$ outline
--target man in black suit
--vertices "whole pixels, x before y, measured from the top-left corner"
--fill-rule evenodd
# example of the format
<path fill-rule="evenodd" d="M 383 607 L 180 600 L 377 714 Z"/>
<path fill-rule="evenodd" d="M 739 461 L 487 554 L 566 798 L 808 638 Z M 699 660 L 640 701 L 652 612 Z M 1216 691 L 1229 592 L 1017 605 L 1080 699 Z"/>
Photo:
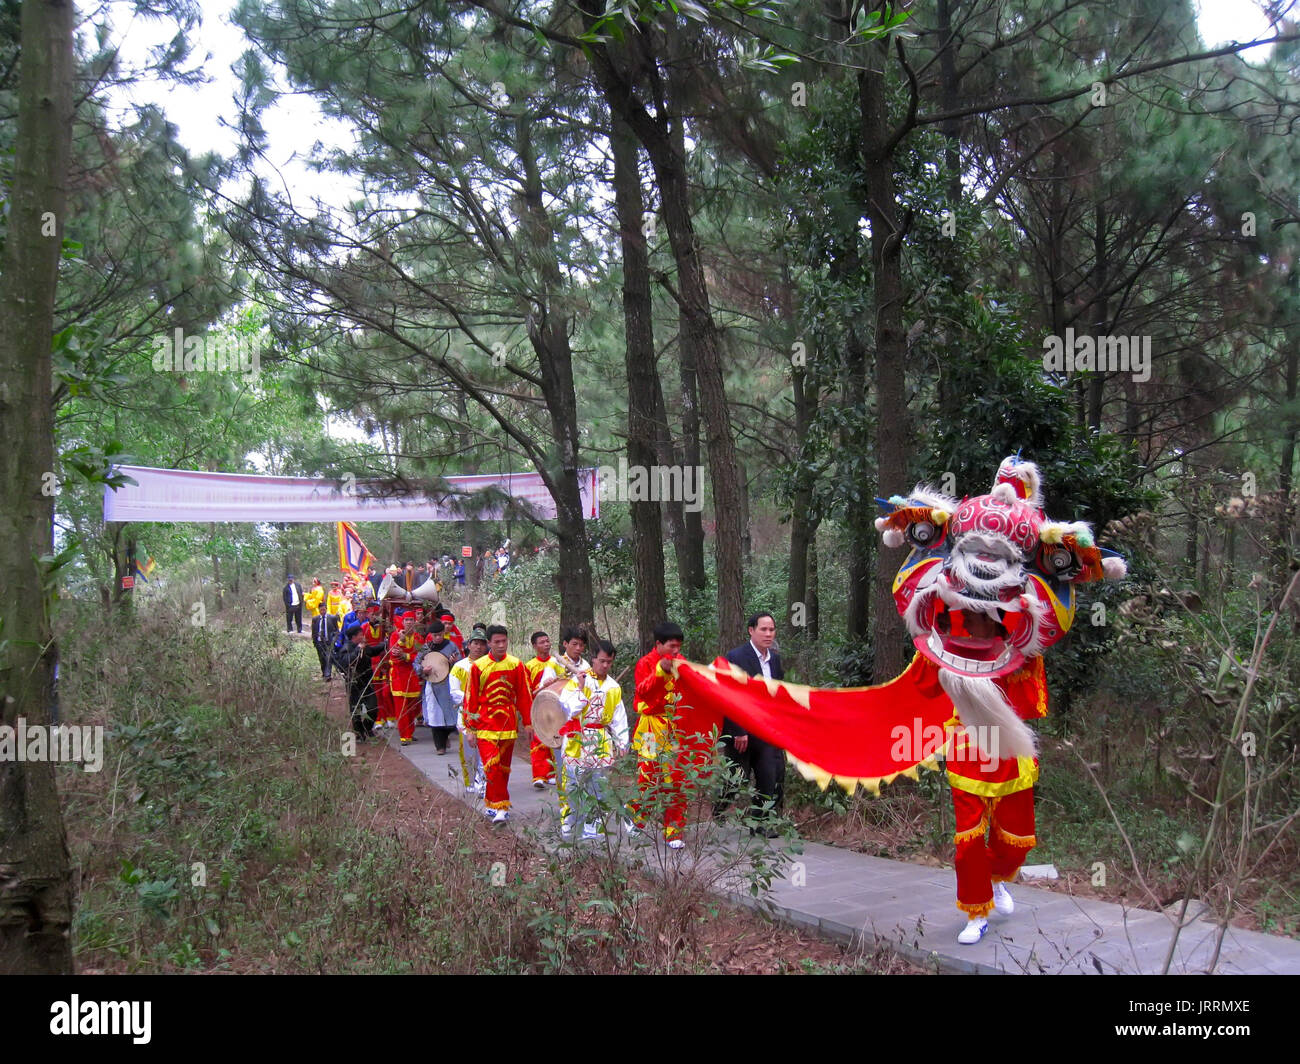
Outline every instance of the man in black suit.
<path fill-rule="evenodd" d="M 725 743 L 724 751 L 730 763 L 740 769 L 747 781 L 752 773 L 756 789 L 752 813 L 755 818 L 766 818 L 762 808 L 769 798 L 778 811 L 782 804 L 785 766 L 784 750 L 742 730 L 732 720 L 724 719 L 722 734 Z M 749 641 L 727 653 L 725 658 L 752 676 L 762 676 L 776 680 L 784 679 L 784 671 L 778 654 L 772 650 L 776 632 L 774 616 L 767 612 L 758 612 L 748 620 Z M 714 807 L 714 816 L 720 814 L 735 798 L 734 790 L 729 790 L 720 796 Z M 770 835 L 770 828 L 762 832 Z"/>
<path fill-rule="evenodd" d="M 298 582 L 294 579 L 293 575 L 289 575 L 283 591 L 283 599 L 286 611 L 286 625 L 288 631 L 293 632 L 295 619 L 297 633 L 302 634 L 302 621 L 303 590 Z"/>

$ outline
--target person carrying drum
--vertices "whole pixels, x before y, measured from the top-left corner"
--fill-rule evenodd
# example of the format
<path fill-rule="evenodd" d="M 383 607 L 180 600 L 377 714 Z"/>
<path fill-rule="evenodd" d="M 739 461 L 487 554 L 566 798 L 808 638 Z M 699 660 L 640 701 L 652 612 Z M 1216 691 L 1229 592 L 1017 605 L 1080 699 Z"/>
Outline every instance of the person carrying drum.
<path fill-rule="evenodd" d="M 448 739 L 457 729 L 458 707 L 452 696 L 450 688 L 450 667 L 462 658 L 454 643 L 447 638 L 442 621 L 433 621 L 430 626 L 430 637 L 421 661 L 421 670 L 424 681 L 423 696 L 424 723 L 430 728 L 437 753 L 444 756 L 448 750 Z"/>
<path fill-rule="evenodd" d="M 562 837 L 572 837 L 575 805 L 584 815 L 582 839 L 597 839 L 605 828 L 604 816 L 592 817 L 602 809 L 608 771 L 616 759 L 627 752 L 629 733 L 628 719 L 620 686 L 609 674 L 616 652 L 611 642 L 599 640 L 588 672 L 574 675 L 563 689 L 560 699 L 568 719 L 560 730 L 563 744 L 558 762 Z"/>

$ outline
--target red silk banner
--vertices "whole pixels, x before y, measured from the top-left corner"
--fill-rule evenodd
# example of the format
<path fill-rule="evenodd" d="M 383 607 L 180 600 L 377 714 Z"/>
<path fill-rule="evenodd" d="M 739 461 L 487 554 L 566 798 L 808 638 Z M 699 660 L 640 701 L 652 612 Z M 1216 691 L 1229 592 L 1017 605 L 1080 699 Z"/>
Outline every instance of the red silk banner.
<path fill-rule="evenodd" d="M 677 731 L 689 734 L 720 726 L 722 716 L 787 751 L 804 777 L 816 780 L 823 789 L 833 780 L 851 793 L 859 784 L 874 792 L 900 774 L 915 778 L 918 765 L 935 768 L 934 755 L 946 745 L 946 727 L 955 715 L 952 702 L 939 684 L 937 667 L 918 655 L 904 672 L 887 683 L 863 688 L 824 689 L 750 676 L 721 657 L 708 667 L 677 658 L 663 664 L 674 671 L 679 695 L 676 718 Z"/>

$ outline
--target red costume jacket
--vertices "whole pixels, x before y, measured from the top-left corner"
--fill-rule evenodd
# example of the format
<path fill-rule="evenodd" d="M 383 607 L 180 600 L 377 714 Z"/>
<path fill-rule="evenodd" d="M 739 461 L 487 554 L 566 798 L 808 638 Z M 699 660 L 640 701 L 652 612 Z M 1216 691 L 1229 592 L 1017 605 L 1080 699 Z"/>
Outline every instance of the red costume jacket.
<path fill-rule="evenodd" d="M 530 679 L 524 663 L 508 653 L 501 661 L 495 661 L 489 656 L 478 659 L 471 667 L 465 701 L 464 713 L 467 726 L 482 738 L 493 740 L 514 739 L 518 735 L 516 711 L 526 725 L 531 725 L 532 696 Z"/>
<path fill-rule="evenodd" d="M 423 640 L 416 632 L 403 630 L 392 633 L 388 645 L 388 655 L 390 662 L 390 685 L 394 698 L 416 698 L 421 695 L 422 680 L 414 673 L 413 662 L 422 649 Z"/>

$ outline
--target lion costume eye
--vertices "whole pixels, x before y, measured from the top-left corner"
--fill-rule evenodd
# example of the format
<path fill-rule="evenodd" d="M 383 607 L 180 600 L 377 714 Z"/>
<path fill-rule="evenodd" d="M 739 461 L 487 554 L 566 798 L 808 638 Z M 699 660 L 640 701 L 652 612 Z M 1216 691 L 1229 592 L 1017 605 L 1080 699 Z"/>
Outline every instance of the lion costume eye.
<path fill-rule="evenodd" d="M 1079 573 L 1082 567 L 1080 559 L 1069 548 L 1059 544 L 1046 544 L 1040 550 L 1038 560 L 1039 568 L 1048 575 L 1059 580 L 1070 580 Z"/>
<path fill-rule="evenodd" d="M 934 523 L 925 521 L 911 523 L 908 527 L 906 533 L 907 538 L 914 546 L 924 549 L 933 546 L 940 536 L 940 531 Z"/>

